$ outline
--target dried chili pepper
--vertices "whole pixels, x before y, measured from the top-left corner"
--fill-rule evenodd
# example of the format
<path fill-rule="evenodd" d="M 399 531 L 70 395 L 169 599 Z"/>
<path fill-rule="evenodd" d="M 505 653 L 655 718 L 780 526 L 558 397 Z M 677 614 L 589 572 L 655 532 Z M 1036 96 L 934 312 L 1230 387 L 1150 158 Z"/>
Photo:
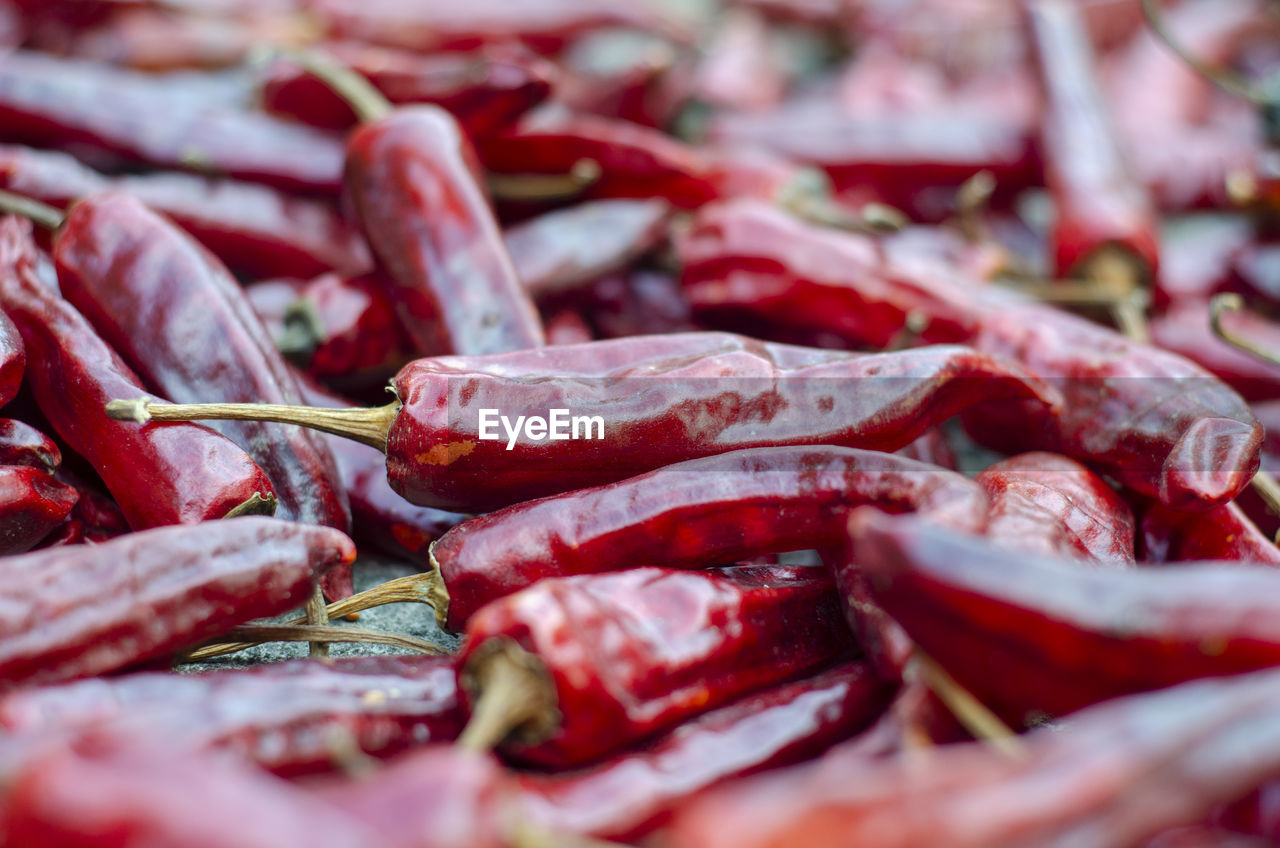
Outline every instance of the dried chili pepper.
<path fill-rule="evenodd" d="M 995 399 L 1017 397 L 1050 406 L 1057 399 L 1037 381 L 966 348 L 941 346 L 881 355 L 860 355 L 765 343 L 729 334 L 693 333 L 625 339 L 485 357 L 440 357 L 412 362 L 393 381 L 399 401 L 377 409 L 330 411 L 260 405 L 171 405 L 123 402 L 113 405 L 111 415 L 177 421 L 204 416 L 266 418 L 321 428 L 386 450 L 391 487 L 414 503 L 461 511 L 483 511 L 562 491 L 607 483 L 680 461 L 739 449 L 824 444 L 894 451 L 963 408 Z M 487 438 L 480 438 L 480 409 L 500 410 L 510 423 L 520 416 L 549 416 L 552 409 L 564 407 L 596 429 L 568 439 L 547 440 L 546 433 L 518 431 L 501 438 L 497 415 L 487 417 Z"/>
<path fill-rule="evenodd" d="M 1043 554 L 1073 557 L 1108 565 L 1125 565 L 1134 563 L 1135 525 L 1131 509 L 1108 484 L 1082 465 L 1060 455 L 1038 452 L 1019 455 L 991 465 L 974 478 L 992 501 L 985 534 L 999 544 Z"/>
<path fill-rule="evenodd" d="M 745 566 L 706 573 L 647 568 L 615 573 L 549 579 L 489 605 L 470 619 L 460 665 L 460 681 L 472 708 L 472 718 L 459 744 L 479 749 L 506 740 L 502 749 L 523 760 L 553 766 L 579 765 L 746 693 L 781 682 L 832 661 L 854 644 L 840 613 L 833 582 L 825 569 Z"/>
<path fill-rule="evenodd" d="M 556 312 L 544 320 L 548 344 L 553 345 L 581 344 L 595 340 L 595 333 L 583 315 L 574 309 L 566 308 Z"/>
<path fill-rule="evenodd" d="M 1175 826 L 1203 822 L 1218 805 L 1236 800 L 1275 775 L 1280 759 L 1270 742 L 1280 691 L 1280 674 L 1270 671 L 1220 680 L 1198 682 L 1096 706 L 1073 716 L 1060 727 L 1040 729 L 1025 737 L 1023 755 L 1008 757 L 977 744 L 946 746 L 905 757 L 878 759 L 838 757 L 729 785 L 689 804 L 666 835 L 672 848 L 777 848 L 821 845 L 836 848 L 874 844 L 888 848 L 945 845 L 966 848 L 989 846 L 1145 845 L 1150 837 Z"/>
<path fill-rule="evenodd" d="M 28 466 L 0 465 L 0 555 L 22 553 L 32 548 L 69 515 L 78 498 L 76 490 L 56 480 L 45 470 Z"/>
<path fill-rule="evenodd" d="M 93 675 L 171 654 L 182 647 L 216 635 L 239 623 L 296 608 L 308 595 L 318 574 L 339 563 L 349 564 L 355 557 L 354 545 L 339 531 L 261 517 L 246 518 L 148 530 L 92 546 L 59 547 L 4 559 L 6 602 L 14 612 L 0 623 L 0 677 L 6 690 L 21 684 L 52 682 Z"/>
<path fill-rule="evenodd" d="M 73 544 L 97 544 L 131 532 L 129 524 L 117 503 L 88 482 L 64 468 L 59 468 L 55 475 L 58 480 L 76 490 L 78 498 L 68 518 L 37 545 L 37 549 Z"/>
<path fill-rule="evenodd" d="M 1153 342 L 1196 363 L 1225 382 L 1247 400 L 1264 400 L 1280 397 L 1280 367 L 1260 361 L 1255 357 L 1236 348 L 1216 336 L 1212 330 L 1208 303 L 1203 301 L 1183 301 L 1150 322 Z"/>
<path fill-rule="evenodd" d="M 139 426 L 111 420 L 96 408 L 114 395 L 142 393 L 142 385 L 114 351 L 97 336 L 84 318 L 36 278 L 30 224 L 8 217 L 0 223 L 0 304 L 18 325 L 33 356 L 27 379 L 41 410 L 67 444 L 94 467 L 119 503 L 133 529 L 219 518 L 241 511 L 271 511 L 275 506 L 273 485 L 242 449 L 205 427 Z"/>
<path fill-rule="evenodd" d="M 1239 505 L 1233 502 L 1211 510 L 1195 513 L 1178 512 L 1154 503 L 1143 514 L 1140 530 L 1144 560 L 1156 563 L 1213 560 L 1259 563 L 1280 566 L 1280 550 L 1245 514 Z"/>
<path fill-rule="evenodd" d="M 1008 452 L 1045 449 L 1084 461 L 1138 491 L 1179 509 L 1205 509 L 1231 500 L 1257 470 L 1260 428 L 1240 397 L 1208 373 L 1180 357 L 1131 340 L 1074 316 L 986 288 L 957 286 L 950 272 L 883 260 L 873 240 L 852 234 L 819 230 L 760 204 L 743 201 L 705 211 L 681 247 L 687 296 L 697 311 L 740 310 L 792 328 L 834 333 L 850 343 L 880 347 L 917 341 L 967 343 L 989 355 L 1005 358 L 1054 383 L 1066 400 L 1060 408 L 1009 405 L 976 430 L 984 443 Z"/>
<path fill-rule="evenodd" d="M 1078 563 L 1006 550 L 996 544 L 864 509 L 851 518 L 852 556 L 866 574 L 876 598 L 896 621 L 963 686 L 1007 720 L 1019 725 L 1036 716 L 1061 715 L 1110 697 L 1157 688 L 1200 677 L 1225 675 L 1277 664 L 1280 640 L 1267 609 L 1280 576 L 1268 569 L 1222 563 L 1166 569 L 1082 570 Z"/>
<path fill-rule="evenodd" d="M 460 732 L 465 721 L 456 693 L 456 672 L 448 658 L 419 656 L 341 657 L 328 664 L 302 660 L 195 674 L 144 672 L 16 691 L 0 698 L 0 723 L 10 735 L 78 735 L 100 730 L 116 734 L 144 734 L 192 749 L 225 749 L 273 772 L 292 775 L 326 769 L 338 753 L 352 749 L 383 757 L 426 741 L 450 740 Z"/>
<path fill-rule="evenodd" d="M 75 199 L 110 190 L 130 194 L 162 214 L 167 215 L 228 265 L 254 277 L 280 274 L 317 275 L 333 269 L 349 274 L 363 273 L 373 261 L 361 236 L 323 201 L 290 196 L 270 187 L 223 179 L 209 179 L 175 172 L 109 177 L 96 172 L 65 154 L 14 146 L 0 146 L 0 188 L 64 209 Z"/>
<path fill-rule="evenodd" d="M 957 459 L 945 432 L 942 428 L 935 428 L 927 431 L 911 443 L 895 452 L 901 456 L 950 470 L 958 470 Z"/>
<path fill-rule="evenodd" d="M 0 465 L 22 465 L 53 472 L 61 463 L 61 454 L 56 444 L 47 436 L 29 424 L 22 421 L 11 419 L 0 419 Z"/>
<path fill-rule="evenodd" d="M 0 407 L 12 400 L 19 390 L 26 364 L 26 354 L 21 335 L 8 316 L 0 311 Z"/>
<path fill-rule="evenodd" d="M 507 45 L 484 48 L 474 53 L 433 53 L 425 55 L 352 42 L 333 42 L 316 47 L 365 78 L 393 104 L 431 103 L 451 113 L 472 139 L 490 135 L 511 125 L 518 117 L 548 97 L 555 69 L 549 63 Z M 347 129 L 359 122 L 354 110 L 322 81 L 284 60 L 271 66 L 261 87 L 261 99 L 266 110 L 326 129 Z"/>
<path fill-rule="evenodd" d="M 519 777 L 520 811 L 529 822 L 553 832 L 632 841 L 655 829 L 687 797 L 729 778 L 806 759 L 867 726 L 887 703 L 891 688 L 873 677 L 864 663 L 850 663 L 810 678 L 748 695 L 730 704 L 698 716 L 639 749 L 626 751 L 586 770 L 561 774 L 526 774 Z"/>
<path fill-rule="evenodd" d="M 625 273 L 608 275 L 594 284 L 589 291 L 583 307 L 587 318 L 601 338 L 612 339 L 636 335 L 657 335 L 706 329 L 693 323 L 690 306 L 683 293 L 679 280 L 664 272 L 641 269 Z"/>
<path fill-rule="evenodd" d="M 433 602 L 440 624 L 456 631 L 486 604 L 549 577 L 619 570 L 660 562 L 667 568 L 693 568 L 743 560 L 769 553 L 842 544 L 848 508 L 869 503 L 892 512 L 918 511 L 956 527 L 978 531 L 986 520 L 986 501 L 977 485 L 961 475 L 891 454 L 832 447 L 771 447 L 724 453 L 671 465 L 628 480 L 518 504 L 463 523 L 445 533 L 430 549 L 434 573 Z"/>

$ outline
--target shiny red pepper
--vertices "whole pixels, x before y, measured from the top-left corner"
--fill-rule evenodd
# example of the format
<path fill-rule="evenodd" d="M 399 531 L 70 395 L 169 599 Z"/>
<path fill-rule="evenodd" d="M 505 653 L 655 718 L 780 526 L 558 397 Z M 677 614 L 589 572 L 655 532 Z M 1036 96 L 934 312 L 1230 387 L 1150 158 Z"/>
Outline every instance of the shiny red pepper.
<path fill-rule="evenodd" d="M 311 276 L 335 269 L 349 275 L 369 270 L 373 261 L 361 236 L 323 201 L 290 196 L 270 187 L 223 179 L 217 180 L 176 173 L 160 173 L 109 177 L 94 171 L 65 154 L 16 146 L 0 146 L 0 188 L 62 208 L 81 197 L 111 190 L 134 196 L 156 211 L 168 216 L 236 271 L 262 277 L 283 274 Z"/>
<path fill-rule="evenodd" d="M 14 613 L 0 621 L 0 688 L 86 677 L 173 654 L 181 648 L 215 636 L 239 623 L 287 611 L 303 603 L 320 572 L 340 563 L 349 564 L 355 557 L 354 545 L 339 531 L 261 517 L 246 517 L 135 533 L 95 546 L 65 546 L 5 559 L 4 599 Z"/>
<path fill-rule="evenodd" d="M 1280 634 L 1271 611 L 1280 575 L 1270 569 L 1219 562 L 1165 569 L 1082 569 L 1077 562 L 1029 555 L 915 521 L 863 509 L 850 520 L 853 558 L 865 571 L 877 600 L 925 651 L 980 700 L 1016 726 L 1043 716 L 1058 716 L 1117 695 L 1164 687 L 1196 678 L 1232 674 L 1275 665 L 1280 654 Z"/>
<path fill-rule="evenodd" d="M 487 691 L 499 689 L 500 661 L 523 663 L 537 681 L 535 694 L 504 705 L 524 720 L 503 726 L 517 732 L 502 746 L 510 755 L 529 762 L 560 767 L 584 763 L 749 692 L 781 682 L 835 660 L 854 644 L 842 618 L 833 582 L 825 569 L 806 567 L 738 567 L 709 572 L 689 572 L 647 567 L 618 573 L 547 579 L 514 595 L 493 602 L 470 619 L 459 677 L 473 710 L 472 725 L 486 706 Z"/>
<path fill-rule="evenodd" d="M 26 363 L 26 354 L 21 335 L 10 318 L 0 311 L 0 406 L 6 404 L 14 398 L 20 388 Z"/>
<path fill-rule="evenodd" d="M 78 499 L 68 518 L 38 544 L 37 549 L 72 544 L 97 544 L 130 532 L 130 527 L 119 505 L 96 487 L 64 468 L 59 468 L 55 475 L 58 480 L 76 490 Z"/>
<path fill-rule="evenodd" d="M 101 406 L 113 397 L 145 394 L 139 380 L 75 310 L 36 278 L 30 224 L 8 217 L 0 223 L 0 305 L 17 322 L 33 358 L 27 379 L 40 409 L 67 444 L 94 467 L 120 505 L 134 529 L 220 518 L 241 507 L 260 511 L 274 508 L 274 490 L 267 478 L 242 449 L 206 427 L 163 424 L 140 425 L 108 419 Z"/>
<path fill-rule="evenodd" d="M 0 465 L 0 555 L 22 553 L 32 548 L 69 515 L 78 498 L 77 490 L 58 481 L 45 470 L 28 466 Z"/>
<path fill-rule="evenodd" d="M 751 559 L 762 554 L 831 546 L 843 543 L 847 509 L 869 503 L 891 512 L 919 511 L 949 525 L 977 531 L 985 524 L 987 503 L 977 485 L 961 475 L 891 454 L 835 447 L 770 447 L 730 452 L 667 466 L 634 478 L 515 505 L 463 523 L 446 532 L 431 548 L 432 562 L 440 581 L 434 603 L 439 621 L 456 631 L 486 604 L 549 577 L 622 570 L 658 562 L 669 568 L 695 568 Z"/>
<path fill-rule="evenodd" d="M 1156 563 L 1213 560 L 1257 563 L 1280 566 L 1280 549 L 1246 515 L 1239 505 L 1234 502 L 1211 510 L 1197 513 L 1177 512 L 1154 503 L 1143 515 L 1140 529 L 1144 561 Z"/>

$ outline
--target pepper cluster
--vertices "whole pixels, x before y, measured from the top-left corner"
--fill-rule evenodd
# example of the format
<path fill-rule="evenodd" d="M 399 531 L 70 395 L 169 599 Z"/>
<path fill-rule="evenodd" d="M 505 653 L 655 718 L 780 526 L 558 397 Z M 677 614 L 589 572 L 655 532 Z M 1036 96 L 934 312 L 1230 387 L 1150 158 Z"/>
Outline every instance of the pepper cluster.
<path fill-rule="evenodd" d="M 1280 842 L 1280 496 L 1280 83 L 1280 16 L 1261 0 L 519 0 L 0 0 L 0 429 L 0 846 L 543 848 L 621 844 L 659 848 L 1270 845 Z M 460 647 L 346 622 L 389 603 L 417 603 Z M 190 664 L 272 641 L 306 641 L 310 658 L 193 673 Z M 355 591 L 356 548 L 406 565 L 410 575 Z M 331 659 L 334 642 L 375 648 Z"/>

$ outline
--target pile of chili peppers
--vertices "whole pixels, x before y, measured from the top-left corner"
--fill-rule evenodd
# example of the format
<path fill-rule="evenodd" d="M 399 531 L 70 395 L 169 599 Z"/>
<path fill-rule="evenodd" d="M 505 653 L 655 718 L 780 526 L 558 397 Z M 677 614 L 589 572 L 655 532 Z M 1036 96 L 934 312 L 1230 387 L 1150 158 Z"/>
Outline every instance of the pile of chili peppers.
<path fill-rule="evenodd" d="M 0 551 L 0 846 L 468 848 L 770 848 L 1275 845 L 1280 834 L 1280 447 L 1280 9 L 1264 0 L 470 0 L 0 0 Z M 359 614 L 384 604 L 414 604 L 460 643 L 368 628 Z M 408 575 L 356 592 L 357 552 L 397 563 Z M 309 658 L 243 665 L 239 651 L 282 640 L 307 643 Z"/>

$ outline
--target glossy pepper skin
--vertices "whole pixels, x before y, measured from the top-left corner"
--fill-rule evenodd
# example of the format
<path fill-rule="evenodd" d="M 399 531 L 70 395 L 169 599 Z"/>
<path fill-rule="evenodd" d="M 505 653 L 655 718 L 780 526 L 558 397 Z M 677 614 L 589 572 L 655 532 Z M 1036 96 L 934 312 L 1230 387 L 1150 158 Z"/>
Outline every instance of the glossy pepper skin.
<path fill-rule="evenodd" d="M 1076 562 L 1005 550 L 989 542 L 863 509 L 851 518 L 852 555 L 866 573 L 876 599 L 926 652 L 981 701 L 1018 726 L 1036 715 L 1058 716 L 1111 697 L 1167 686 L 1195 678 L 1233 674 L 1277 664 L 1280 636 L 1270 609 L 1280 577 L 1270 569 L 1220 563 L 1181 566 L 1175 569 L 1082 570 Z"/>
<path fill-rule="evenodd" d="M 175 402 L 209 401 L 299 403 L 302 397 L 292 374 L 269 338 L 237 282 L 220 262 L 172 224 L 130 196 L 105 193 L 76 203 L 56 237 L 53 253 L 63 294 L 144 379 Z M 254 422 L 220 422 L 215 428 L 247 448 L 270 478 L 280 502 L 278 516 L 345 529 L 350 525 L 348 508 L 330 452 L 319 434 Z M 339 595 L 350 594 L 349 575 L 341 569 L 327 580 L 326 589 Z"/>
<path fill-rule="evenodd" d="M 330 663 L 303 660 L 193 674 L 142 672 L 17 691 L 0 698 L 0 724 L 9 734 L 78 736 L 99 731 L 164 738 L 169 745 L 202 750 L 226 750 L 274 773 L 292 775 L 327 770 L 332 763 L 334 733 L 350 733 L 358 750 L 382 757 L 423 742 L 452 740 L 465 723 L 456 690 L 456 673 L 449 658 L 416 656 L 339 657 Z"/>
<path fill-rule="evenodd" d="M 513 756 L 540 765 L 562 767 L 581 764 L 746 693 L 775 684 L 834 660 L 854 644 L 842 618 L 833 582 L 826 570 L 803 567 L 748 566 L 703 573 L 645 568 L 610 574 L 548 579 L 485 607 L 468 621 L 466 646 L 459 657 L 463 689 L 469 686 L 468 664 L 481 661 L 490 640 L 511 640 L 541 660 L 557 693 L 559 719 L 550 735 L 535 744 L 508 741 L 503 749 Z"/>
<path fill-rule="evenodd" d="M 68 516 L 79 498 L 76 490 L 56 480 L 46 470 L 25 466 L 0 465 L 0 556 L 25 552 L 37 544 Z"/>
<path fill-rule="evenodd" d="M 693 794 L 729 779 L 807 759 L 866 727 L 885 707 L 893 689 L 876 678 L 864 663 L 848 663 L 813 677 L 758 692 L 696 717 L 639 748 L 622 752 L 586 770 L 561 774 L 528 773 L 519 777 L 520 810 L 528 819 L 550 831 L 633 842 L 658 827 Z"/>
<path fill-rule="evenodd" d="M 61 468 L 54 474 L 58 480 L 76 490 L 78 499 L 67 519 L 52 531 L 37 545 L 37 549 L 73 544 L 97 544 L 130 532 L 130 527 L 120 507 L 113 499 L 68 470 Z"/>
<path fill-rule="evenodd" d="M 1242 490 L 1257 469 L 1260 428 L 1241 398 L 1230 388 L 1182 357 L 1145 345 L 1077 317 L 974 284 L 960 285 L 949 270 L 885 259 L 871 238 L 819 229 L 759 204 L 739 202 L 704 211 L 680 249 L 687 295 L 697 312 L 739 310 L 796 329 L 831 332 L 854 345 L 875 347 L 923 342 L 965 343 L 990 356 L 1004 358 L 1049 381 L 1063 393 L 1064 404 L 1051 409 L 1041 404 L 1004 405 L 987 413 L 978 432 L 983 443 L 1009 453 L 1038 449 L 1061 453 L 1108 474 L 1137 491 L 1181 510 L 1206 509 L 1229 501 Z"/>
<path fill-rule="evenodd" d="M 431 548 L 431 557 L 449 595 L 447 626 L 457 631 L 482 605 L 549 577 L 617 571 L 659 562 L 668 568 L 695 568 L 750 559 L 763 554 L 837 545 L 844 540 L 847 509 L 869 503 L 891 512 L 920 511 L 954 526 L 977 531 L 986 519 L 986 499 L 976 484 L 959 474 L 889 454 L 836 447 L 779 447 L 735 451 L 683 462 L 605 486 L 579 490 L 519 504 L 464 522 L 445 533 Z"/>
<path fill-rule="evenodd" d="M 1079 273 L 1097 252 L 1109 246 L 1118 248 L 1140 263 L 1142 273 L 1155 275 L 1159 261 L 1159 238 L 1155 209 L 1149 194 L 1125 162 L 1094 68 L 1096 62 L 1082 13 L 1076 5 L 1058 0 L 1038 0 L 1027 7 L 1045 97 L 1040 138 L 1046 181 L 1054 201 L 1055 216 L 1050 235 L 1054 271 L 1060 275 Z"/>
<path fill-rule="evenodd" d="M 42 56 L 34 52 L 16 51 L 6 54 L 0 64 L 0 141 L 43 146 L 85 144 L 143 164 L 261 182 L 286 190 L 335 195 L 341 187 L 342 143 L 336 136 L 222 103 L 203 103 L 182 89 L 153 80 L 146 74 L 104 69 L 101 64 Z"/>
<path fill-rule="evenodd" d="M 692 802 L 667 834 L 667 844 L 679 848 L 800 848 L 804 846 L 911 848 L 944 845 L 960 848 L 1063 848 L 1084 844 L 1116 847 L 1142 845 L 1165 829 L 1204 822 L 1218 805 L 1237 800 L 1276 774 L 1280 758 L 1272 741 L 1280 690 L 1280 673 L 1268 671 L 1218 680 L 1197 682 L 1094 706 L 1055 726 L 1024 735 L 1025 754 L 1014 758 L 977 743 L 930 749 L 926 763 L 910 756 L 879 759 L 837 757 L 724 787 Z"/>
<path fill-rule="evenodd" d="M 26 362 L 26 354 L 20 333 L 8 316 L 0 311 L 0 406 L 10 401 L 16 395 L 21 384 Z"/>
<path fill-rule="evenodd" d="M 413 503 L 463 511 L 483 511 L 554 493 L 607 483 L 680 461 L 747 448 L 823 444 L 893 451 L 965 407 L 997 398 L 1024 397 L 1042 405 L 1055 401 L 1033 378 L 965 348 L 941 346 L 881 355 L 861 355 L 768 343 L 722 333 L 691 333 L 621 339 L 480 358 L 446 357 L 418 360 L 401 371 L 393 383 L 403 405 L 391 426 L 387 446 L 389 479 L 393 488 Z M 568 408 L 574 416 L 599 416 L 604 421 L 604 438 L 551 440 L 527 437 L 480 439 L 480 409 L 497 409 L 513 423 L 519 415 L 548 417 L 553 408 Z M 504 433 L 497 418 L 488 434 Z"/>
<path fill-rule="evenodd" d="M 1135 524 L 1131 508 L 1107 483 L 1085 467 L 1066 457 L 1034 451 L 994 463 L 973 478 L 984 489 L 992 504 L 984 534 L 997 544 L 1036 553 L 1076 558 L 1100 564 L 1120 566 L 1134 564 Z"/>
<path fill-rule="evenodd" d="M 389 291 L 403 325 L 420 354 L 455 353 L 469 355 L 505 352 L 542 346 L 544 339 L 540 319 L 529 295 L 521 286 L 479 179 L 471 145 L 451 115 L 435 106 L 423 105 L 402 108 L 357 130 L 347 144 L 346 185 L 369 243 L 394 284 Z"/>
<path fill-rule="evenodd" d="M 469 53 L 434 53 L 425 55 L 355 42 L 329 42 L 317 48 L 365 78 L 393 104 L 431 103 L 451 113 L 471 138 L 484 137 L 506 128 L 524 113 L 545 100 L 551 93 L 555 67 L 527 52 L 506 47 L 492 47 Z M 348 129 L 358 123 L 354 111 L 320 80 L 286 61 L 271 66 L 259 92 L 266 110 L 324 129 Z"/>
<path fill-rule="evenodd" d="M 1232 561 L 1280 566 L 1280 548 L 1253 523 L 1237 503 L 1233 502 L 1211 510 L 1195 513 L 1178 512 L 1154 503 L 1143 514 L 1140 527 L 1144 562 L 1158 563 L 1211 560 Z"/>
<path fill-rule="evenodd" d="M 270 187 L 229 179 L 217 179 L 171 172 L 107 177 L 63 153 L 11 145 L 0 146 L 0 188 L 64 209 L 77 198 L 114 190 L 136 197 L 154 210 L 168 216 L 230 267 L 249 276 L 264 277 L 285 274 L 311 276 L 334 270 L 352 275 L 366 272 L 373 260 L 361 235 L 325 201 L 293 196 Z"/>
<path fill-rule="evenodd" d="M 49 437 L 32 426 L 22 421 L 13 419 L 0 419 L 0 465 L 23 465 L 52 472 L 61 464 L 61 454 L 57 446 Z"/>
<path fill-rule="evenodd" d="M 219 518 L 255 497 L 271 499 L 274 487 L 242 448 L 206 427 L 151 423 L 145 425 L 109 420 L 102 408 L 112 398 L 146 395 L 139 380 L 79 313 L 36 277 L 34 244 L 29 223 L 6 217 L 0 224 L 0 304 L 18 325 L 33 356 L 27 380 L 40 409 L 66 443 L 93 466 L 116 499 L 133 529 L 139 530 L 162 525 L 190 523 Z"/>
<path fill-rule="evenodd" d="M 4 559 L 3 605 L 11 611 L 0 627 L 0 687 L 7 689 L 26 684 L 55 682 L 100 674 L 169 654 L 249 620 L 285 612 L 305 601 L 317 576 L 329 567 L 354 560 L 354 545 L 339 531 L 260 517 L 247 517 L 139 532 L 95 546 L 66 546 Z"/>

